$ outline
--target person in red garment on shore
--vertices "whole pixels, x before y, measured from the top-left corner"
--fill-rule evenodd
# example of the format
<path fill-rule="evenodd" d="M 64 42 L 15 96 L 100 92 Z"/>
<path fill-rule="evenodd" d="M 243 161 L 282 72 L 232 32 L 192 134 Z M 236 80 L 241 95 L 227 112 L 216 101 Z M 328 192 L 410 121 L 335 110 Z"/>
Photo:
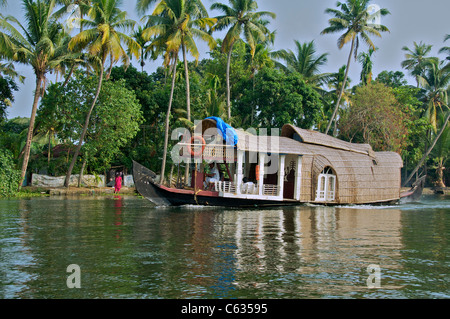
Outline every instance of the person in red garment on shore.
<path fill-rule="evenodd" d="M 116 172 L 115 176 L 115 180 L 114 193 L 117 194 L 119 193 L 122 186 L 122 177 L 120 172 Z"/>

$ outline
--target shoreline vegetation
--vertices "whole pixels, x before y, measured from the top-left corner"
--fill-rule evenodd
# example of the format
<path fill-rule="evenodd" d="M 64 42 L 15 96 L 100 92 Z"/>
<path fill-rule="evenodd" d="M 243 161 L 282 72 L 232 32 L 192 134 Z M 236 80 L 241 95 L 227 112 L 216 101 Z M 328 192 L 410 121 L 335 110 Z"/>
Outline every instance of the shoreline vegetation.
<path fill-rule="evenodd" d="M 21 191 L 12 196 L 3 198 L 4 199 L 16 199 L 34 197 L 53 197 L 64 196 L 68 197 L 73 196 L 94 196 L 98 197 L 115 195 L 113 196 L 133 196 L 142 197 L 134 187 L 122 187 L 119 194 L 114 194 L 114 187 L 72 187 L 68 188 L 64 187 L 44 187 L 26 186 L 28 187 L 23 187 Z M 450 187 L 440 188 L 425 187 L 423 191 L 423 195 L 450 195 Z M 406 191 L 410 188 L 402 188 L 401 191 Z"/>
<path fill-rule="evenodd" d="M 54 187 L 42 187 L 28 186 L 22 188 L 21 191 L 10 197 L 4 197 L 7 199 L 16 198 L 39 197 L 67 196 L 108 196 L 112 195 L 117 196 L 140 196 L 134 187 L 122 187 L 119 194 L 114 194 L 114 187 L 69 187 L 71 188 L 61 187 L 56 188 Z"/>
<path fill-rule="evenodd" d="M 450 110 L 448 99 L 450 88 L 450 34 L 443 27 L 432 31 L 443 34 L 438 55 L 432 56 L 432 46 L 419 39 L 392 53 L 404 56 L 402 63 L 394 70 L 379 66 L 380 73 L 374 74 L 377 52 L 390 49 L 381 39 L 395 26 L 384 26 L 384 17 L 391 14 L 388 8 L 380 8 L 370 0 L 338 0 L 333 8 L 323 8 L 327 26 L 319 35 L 337 42 L 338 49 L 348 51 L 348 58 L 333 66 L 333 72 L 324 74 L 321 70 L 327 63 L 331 53 L 322 52 L 314 40 L 307 42 L 292 29 L 293 50 L 287 48 L 275 49 L 276 32 L 271 24 L 277 18 L 274 12 L 258 10 L 258 0 L 216 0 L 207 8 L 202 0 L 137 0 L 135 10 L 141 19 L 135 21 L 129 17 L 123 0 L 22 0 L 22 11 L 17 17 L 0 15 L 0 197 L 11 197 L 29 183 L 32 172 L 53 176 L 64 176 L 68 193 L 71 175 L 103 175 L 114 170 L 130 171 L 133 159 L 161 176 L 161 185 L 174 173 L 188 179 L 188 166 L 177 167 L 170 155 L 172 147 L 179 142 L 169 136 L 178 128 L 193 130 L 196 121 L 213 116 L 222 118 L 233 127 L 259 131 L 275 129 L 287 124 L 324 133 L 347 142 L 370 144 L 375 152 L 397 152 L 403 160 L 402 186 L 407 187 L 426 174 L 426 187 L 443 189 L 450 184 Z M 15 95 L 24 79 L 14 68 L 20 63 L 33 70 L 36 83 L 30 117 L 8 119 L 8 108 L 14 104 Z M 164 58 L 155 72 L 149 74 L 143 69 L 147 62 L 155 63 Z M 349 78 L 349 69 L 360 69 L 360 79 Z M 208 46 L 209 51 L 200 56 L 199 43 Z M 6 7 L 8 0 L 0 0 L 0 9 Z M 56 81 L 50 81 L 49 74 L 56 75 Z"/>

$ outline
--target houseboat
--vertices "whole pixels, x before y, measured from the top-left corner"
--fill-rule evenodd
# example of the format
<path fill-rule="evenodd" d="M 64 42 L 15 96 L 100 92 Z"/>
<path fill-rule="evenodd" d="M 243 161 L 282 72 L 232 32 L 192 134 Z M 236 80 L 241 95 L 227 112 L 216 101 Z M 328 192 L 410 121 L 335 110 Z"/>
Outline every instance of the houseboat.
<path fill-rule="evenodd" d="M 303 129 L 290 125 L 284 125 L 281 130 L 271 130 L 270 134 L 257 135 L 255 131 L 234 129 L 220 119 L 212 117 L 204 120 L 196 125 L 192 138 L 178 143 L 175 149 L 178 157 L 190 167 L 188 183 L 172 187 L 159 184 L 157 174 L 134 161 L 133 174 L 136 188 L 141 195 L 159 206 L 199 205 L 237 207 L 255 207 L 297 205 L 307 203 L 329 205 L 368 204 L 386 204 L 399 203 L 400 199 L 410 197 L 416 199 L 421 195 L 423 184 L 417 185 L 407 193 L 401 194 L 401 169 L 403 165 L 401 157 L 395 152 L 374 152 L 370 145 L 350 143 L 315 131 Z M 210 178 L 207 169 L 215 166 L 221 174 L 215 178 Z"/>

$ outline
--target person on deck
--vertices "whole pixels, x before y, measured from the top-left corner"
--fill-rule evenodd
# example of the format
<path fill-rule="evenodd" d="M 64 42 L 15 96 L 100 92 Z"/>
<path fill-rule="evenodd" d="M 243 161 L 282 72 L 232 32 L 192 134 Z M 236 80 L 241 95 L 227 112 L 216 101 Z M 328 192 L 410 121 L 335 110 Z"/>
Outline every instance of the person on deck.
<path fill-rule="evenodd" d="M 213 183 L 220 181 L 220 173 L 215 163 L 213 162 L 209 164 L 210 169 L 210 173 L 205 175 L 206 177 L 204 184 L 204 188 L 207 189 L 210 184 Z"/>
<path fill-rule="evenodd" d="M 253 182 L 249 181 L 247 177 L 244 177 L 243 180 L 242 188 L 242 192 L 245 194 L 249 194 L 248 193 L 252 194 L 254 190 L 254 186 L 255 186 Z"/>
<path fill-rule="evenodd" d="M 114 193 L 119 193 L 122 186 L 122 177 L 120 172 L 116 172 L 115 177 L 115 185 L 114 189 L 115 187 Z"/>

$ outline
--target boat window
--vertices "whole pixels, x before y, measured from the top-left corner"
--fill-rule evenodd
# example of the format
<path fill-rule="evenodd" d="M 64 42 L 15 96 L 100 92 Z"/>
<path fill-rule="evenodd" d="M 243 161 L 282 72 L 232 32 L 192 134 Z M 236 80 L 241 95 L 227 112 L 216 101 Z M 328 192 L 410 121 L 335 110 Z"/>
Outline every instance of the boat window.
<path fill-rule="evenodd" d="M 316 201 L 334 201 L 336 194 L 336 176 L 333 171 L 331 167 L 326 167 L 318 177 L 318 182 L 316 196 Z"/>

